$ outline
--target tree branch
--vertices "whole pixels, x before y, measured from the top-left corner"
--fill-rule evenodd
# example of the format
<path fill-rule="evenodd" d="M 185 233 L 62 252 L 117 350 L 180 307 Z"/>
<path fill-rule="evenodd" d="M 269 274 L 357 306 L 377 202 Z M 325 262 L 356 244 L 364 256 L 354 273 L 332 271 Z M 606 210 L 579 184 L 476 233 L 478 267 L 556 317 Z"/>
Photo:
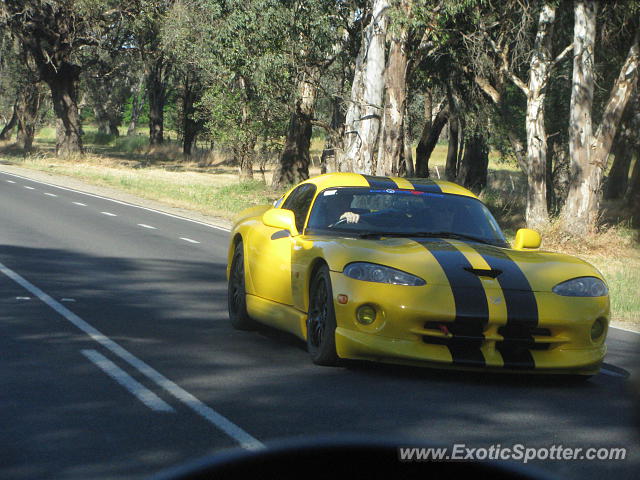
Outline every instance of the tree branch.
<path fill-rule="evenodd" d="M 551 68 L 553 68 L 554 67 L 566 57 L 568 53 L 572 51 L 574 45 L 575 44 L 571 43 L 552 61 Z M 551 71 L 551 69 L 548 70 Z"/>
<path fill-rule="evenodd" d="M 495 53 L 500 57 L 501 61 L 500 69 L 516 86 L 520 88 L 525 95 L 529 95 L 529 89 L 526 83 L 523 82 L 518 76 L 513 73 L 509 67 L 508 56 L 508 49 L 499 49 L 493 40 L 494 39 L 488 39 Z"/>

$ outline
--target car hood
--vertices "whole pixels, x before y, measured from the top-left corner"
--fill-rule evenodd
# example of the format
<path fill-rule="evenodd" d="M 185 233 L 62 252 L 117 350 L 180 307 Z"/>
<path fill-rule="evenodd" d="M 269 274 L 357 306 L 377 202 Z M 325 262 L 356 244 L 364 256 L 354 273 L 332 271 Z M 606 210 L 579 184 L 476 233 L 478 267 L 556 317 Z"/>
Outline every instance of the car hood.
<path fill-rule="evenodd" d="M 341 271 L 347 264 L 357 261 L 371 262 L 396 268 L 421 277 L 430 285 L 450 285 L 454 282 L 457 287 L 473 287 L 478 285 L 478 277 L 487 281 L 493 277 L 503 290 L 516 290 L 551 291 L 556 284 L 576 277 L 593 276 L 604 280 L 598 270 L 581 259 L 567 255 L 537 250 L 531 251 L 523 251 L 504 248 L 473 242 L 455 240 L 412 238 L 387 238 L 371 240 L 367 239 L 326 237 L 315 239 L 313 243 L 324 250 L 324 256 L 328 261 L 332 270 Z"/>

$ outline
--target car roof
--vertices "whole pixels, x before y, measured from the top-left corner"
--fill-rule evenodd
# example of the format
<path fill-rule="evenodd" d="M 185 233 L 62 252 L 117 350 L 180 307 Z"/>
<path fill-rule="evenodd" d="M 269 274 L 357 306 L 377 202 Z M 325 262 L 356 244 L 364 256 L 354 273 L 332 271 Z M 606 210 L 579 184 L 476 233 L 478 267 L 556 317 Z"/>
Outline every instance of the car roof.
<path fill-rule="evenodd" d="M 477 196 L 469 190 L 453 182 L 438 179 L 422 178 L 386 177 L 365 175 L 356 173 L 338 172 L 324 174 L 311 178 L 301 183 L 314 183 L 319 191 L 334 187 L 367 187 L 384 190 L 389 189 L 400 189 L 426 191 L 437 193 L 453 194 L 466 196 L 477 199 Z"/>

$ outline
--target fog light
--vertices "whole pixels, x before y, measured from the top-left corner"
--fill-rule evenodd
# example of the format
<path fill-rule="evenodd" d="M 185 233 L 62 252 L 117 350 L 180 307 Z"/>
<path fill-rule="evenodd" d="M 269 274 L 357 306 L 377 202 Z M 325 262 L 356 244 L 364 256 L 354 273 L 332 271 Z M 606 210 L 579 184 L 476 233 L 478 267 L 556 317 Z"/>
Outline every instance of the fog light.
<path fill-rule="evenodd" d="M 376 311 L 374 307 L 370 305 L 363 305 L 358 308 L 356 312 L 356 317 L 359 323 L 366 325 L 370 325 L 375 321 L 376 317 Z"/>
<path fill-rule="evenodd" d="M 606 326 L 604 319 L 600 318 L 598 318 L 593 324 L 591 330 L 591 336 L 592 340 L 596 340 L 602 336 L 605 330 Z"/>

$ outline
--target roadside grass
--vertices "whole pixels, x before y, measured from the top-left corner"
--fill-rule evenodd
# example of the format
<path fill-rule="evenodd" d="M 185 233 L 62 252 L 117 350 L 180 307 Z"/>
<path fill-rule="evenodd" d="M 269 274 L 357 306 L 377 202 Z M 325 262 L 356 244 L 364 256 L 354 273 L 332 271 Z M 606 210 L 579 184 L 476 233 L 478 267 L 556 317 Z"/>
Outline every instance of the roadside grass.
<path fill-rule="evenodd" d="M 89 153 L 79 158 L 61 159 L 54 157 L 55 128 L 44 128 L 37 134 L 35 153 L 25 157 L 7 141 L 0 145 L 0 160 L 6 163 L 80 179 L 94 185 L 111 187 L 145 198 L 162 202 L 174 207 L 188 209 L 230 220 L 245 207 L 273 202 L 284 192 L 272 190 L 265 179 L 271 179 L 273 165 L 267 163 L 261 180 L 239 182 L 237 168 L 231 165 L 224 152 L 197 151 L 190 157 L 183 156 L 178 142 L 168 142 L 162 146 L 150 149 L 146 135 L 112 137 L 101 135 L 94 129 L 86 127 L 84 140 Z M 597 234 L 577 238 L 563 232 L 553 224 L 543 235 L 543 249 L 577 255 L 592 264 L 601 271 L 608 283 L 611 294 L 612 319 L 614 323 L 640 331 L 640 296 L 636 293 L 640 282 L 640 248 L 638 243 L 637 232 L 619 225 L 608 228 Z M 481 196 L 503 227 L 508 239 L 512 240 L 517 229 L 525 225 L 523 216 L 525 192 L 524 177 L 516 166 L 501 161 L 497 153 L 490 153 L 488 184 Z M 447 149 L 446 144 L 438 144 L 430 160 L 431 178 L 437 178 L 443 174 Z M 322 139 L 313 138 L 311 147 L 312 165 L 310 175 L 319 175 L 319 161 L 323 146 Z M 260 172 L 255 171 L 256 178 L 261 178 Z"/>
<path fill-rule="evenodd" d="M 637 292 L 640 281 L 640 257 L 621 259 L 613 259 L 609 257 L 597 256 L 584 256 L 583 258 L 598 268 L 606 280 L 610 291 L 612 320 L 616 323 L 638 330 L 640 325 L 640 299 Z"/>
<path fill-rule="evenodd" d="M 174 207 L 194 210 L 207 215 L 211 215 L 230 220 L 243 209 L 253 205 L 271 203 L 280 195 L 272 190 L 262 181 L 239 182 L 235 172 L 211 174 L 180 170 L 174 171 L 159 167 L 136 168 L 121 162 L 107 161 L 103 158 L 85 155 L 81 161 L 60 160 L 52 158 L 32 157 L 12 159 L 10 163 L 37 170 L 73 177 L 94 185 L 116 188 L 143 198 L 162 202 Z"/>

